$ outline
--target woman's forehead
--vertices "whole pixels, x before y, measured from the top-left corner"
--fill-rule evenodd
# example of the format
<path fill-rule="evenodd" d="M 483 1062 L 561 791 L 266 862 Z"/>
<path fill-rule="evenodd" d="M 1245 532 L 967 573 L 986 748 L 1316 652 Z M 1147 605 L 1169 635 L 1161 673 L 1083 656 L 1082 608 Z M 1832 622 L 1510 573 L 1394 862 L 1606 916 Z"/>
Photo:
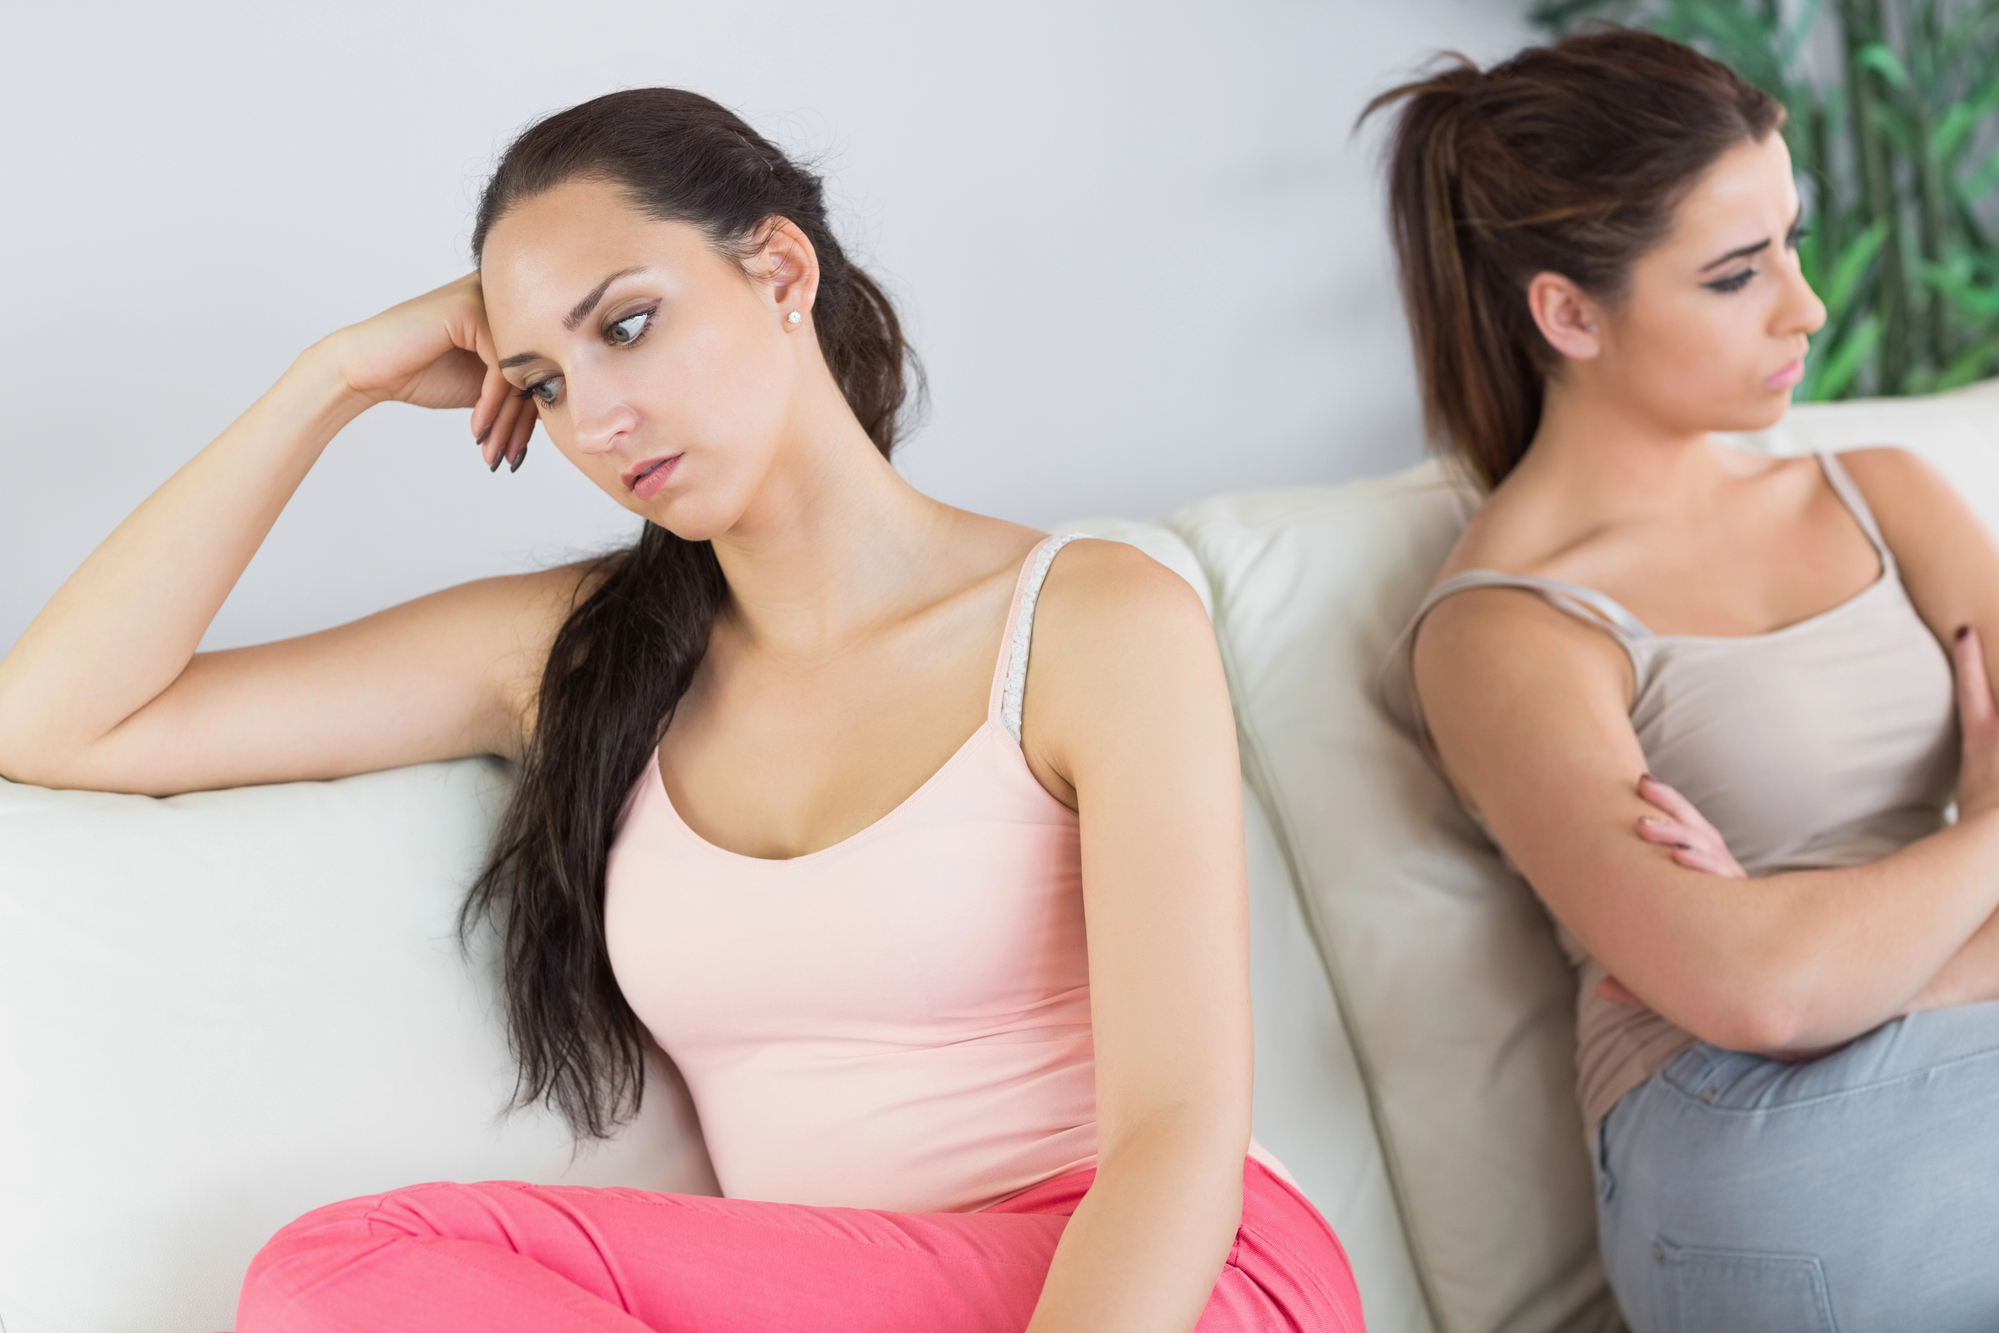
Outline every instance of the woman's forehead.
<path fill-rule="evenodd" d="M 1773 133 L 1759 141 L 1743 143 L 1725 153 L 1708 168 L 1676 210 L 1674 231 L 1667 244 L 1679 247 L 1707 247 L 1742 233 L 1741 243 L 1760 239 L 1772 226 L 1785 230 L 1797 216 L 1798 197 L 1788 151 L 1780 135 Z"/>
<path fill-rule="evenodd" d="M 601 182 L 570 182 L 522 201 L 492 226 L 480 258 L 482 283 L 496 334 L 501 323 L 539 326 L 563 324 L 600 285 L 641 274 L 649 280 L 684 286 L 717 258 L 702 232 L 691 224 L 653 219 L 632 206 L 622 190 Z"/>

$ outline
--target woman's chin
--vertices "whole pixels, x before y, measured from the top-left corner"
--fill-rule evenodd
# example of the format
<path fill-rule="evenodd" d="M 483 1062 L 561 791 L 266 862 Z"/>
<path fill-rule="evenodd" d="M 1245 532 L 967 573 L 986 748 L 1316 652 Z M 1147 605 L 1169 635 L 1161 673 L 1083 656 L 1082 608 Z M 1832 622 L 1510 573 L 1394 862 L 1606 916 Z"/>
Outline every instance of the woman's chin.
<path fill-rule="evenodd" d="M 1716 414 L 1721 419 L 1708 428 L 1716 432 L 1742 434 L 1758 432 L 1772 428 L 1782 421 L 1790 409 L 1792 389 L 1788 387 L 1779 390 L 1760 390 L 1753 399 L 1728 412 Z"/>
<path fill-rule="evenodd" d="M 693 542 L 711 541 L 729 531 L 740 515 L 733 513 L 717 513 L 714 506 L 700 504 L 698 498 L 683 493 L 662 495 L 649 502 L 629 503 L 625 506 L 652 523 L 664 528 L 684 541 Z"/>

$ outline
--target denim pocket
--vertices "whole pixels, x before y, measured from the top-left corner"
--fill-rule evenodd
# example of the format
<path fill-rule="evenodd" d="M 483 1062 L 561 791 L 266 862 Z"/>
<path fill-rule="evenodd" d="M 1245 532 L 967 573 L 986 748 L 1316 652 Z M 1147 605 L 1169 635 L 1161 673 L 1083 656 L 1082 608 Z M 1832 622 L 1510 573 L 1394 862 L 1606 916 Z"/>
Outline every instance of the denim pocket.
<path fill-rule="evenodd" d="M 1659 1240 L 1654 1245 L 1654 1258 L 1662 1270 L 1658 1289 L 1664 1304 L 1662 1324 L 1675 1333 L 1836 1333 L 1821 1260 L 1817 1256 L 1675 1246 Z"/>

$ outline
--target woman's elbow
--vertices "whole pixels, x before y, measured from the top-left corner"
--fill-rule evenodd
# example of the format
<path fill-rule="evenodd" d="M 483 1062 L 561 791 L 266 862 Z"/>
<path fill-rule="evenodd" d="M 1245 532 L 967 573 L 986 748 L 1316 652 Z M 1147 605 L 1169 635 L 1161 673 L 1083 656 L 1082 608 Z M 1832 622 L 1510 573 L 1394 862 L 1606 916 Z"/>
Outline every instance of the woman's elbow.
<path fill-rule="evenodd" d="M 1864 1011 L 1864 997 L 1856 993 L 1850 979 L 1828 976 L 1808 965 L 1786 966 L 1782 960 L 1765 959 L 1732 984 L 1718 984 L 1685 1025 L 1692 1034 L 1721 1049 L 1781 1058 L 1799 1058 L 1837 1046 L 1883 1021 L 1886 1015 L 1870 1019 Z"/>
<path fill-rule="evenodd" d="M 1769 1056 L 1780 1056 L 1802 1048 L 1808 1043 L 1808 1025 L 1794 1007 L 1780 1001 L 1762 1001 L 1726 1007 L 1693 1031 L 1695 1036 L 1721 1049 Z"/>

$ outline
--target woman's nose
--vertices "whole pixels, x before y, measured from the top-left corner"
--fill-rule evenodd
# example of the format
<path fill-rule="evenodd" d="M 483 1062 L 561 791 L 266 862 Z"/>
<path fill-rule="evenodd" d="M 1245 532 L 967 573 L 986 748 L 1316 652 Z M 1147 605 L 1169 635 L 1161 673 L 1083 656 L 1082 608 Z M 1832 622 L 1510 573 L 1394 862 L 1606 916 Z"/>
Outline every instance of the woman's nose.
<path fill-rule="evenodd" d="M 608 452 L 615 449 L 621 437 L 637 426 L 637 415 L 630 406 L 619 400 L 592 404 L 580 403 L 572 397 L 572 417 L 575 427 L 574 444 L 580 451 L 591 453 Z"/>
<path fill-rule="evenodd" d="M 1781 315 L 1784 325 L 1782 332 L 1802 332 L 1808 335 L 1817 332 L 1827 321 L 1827 307 L 1805 278 L 1800 266 L 1794 263 L 1790 268 L 1789 290 Z"/>

